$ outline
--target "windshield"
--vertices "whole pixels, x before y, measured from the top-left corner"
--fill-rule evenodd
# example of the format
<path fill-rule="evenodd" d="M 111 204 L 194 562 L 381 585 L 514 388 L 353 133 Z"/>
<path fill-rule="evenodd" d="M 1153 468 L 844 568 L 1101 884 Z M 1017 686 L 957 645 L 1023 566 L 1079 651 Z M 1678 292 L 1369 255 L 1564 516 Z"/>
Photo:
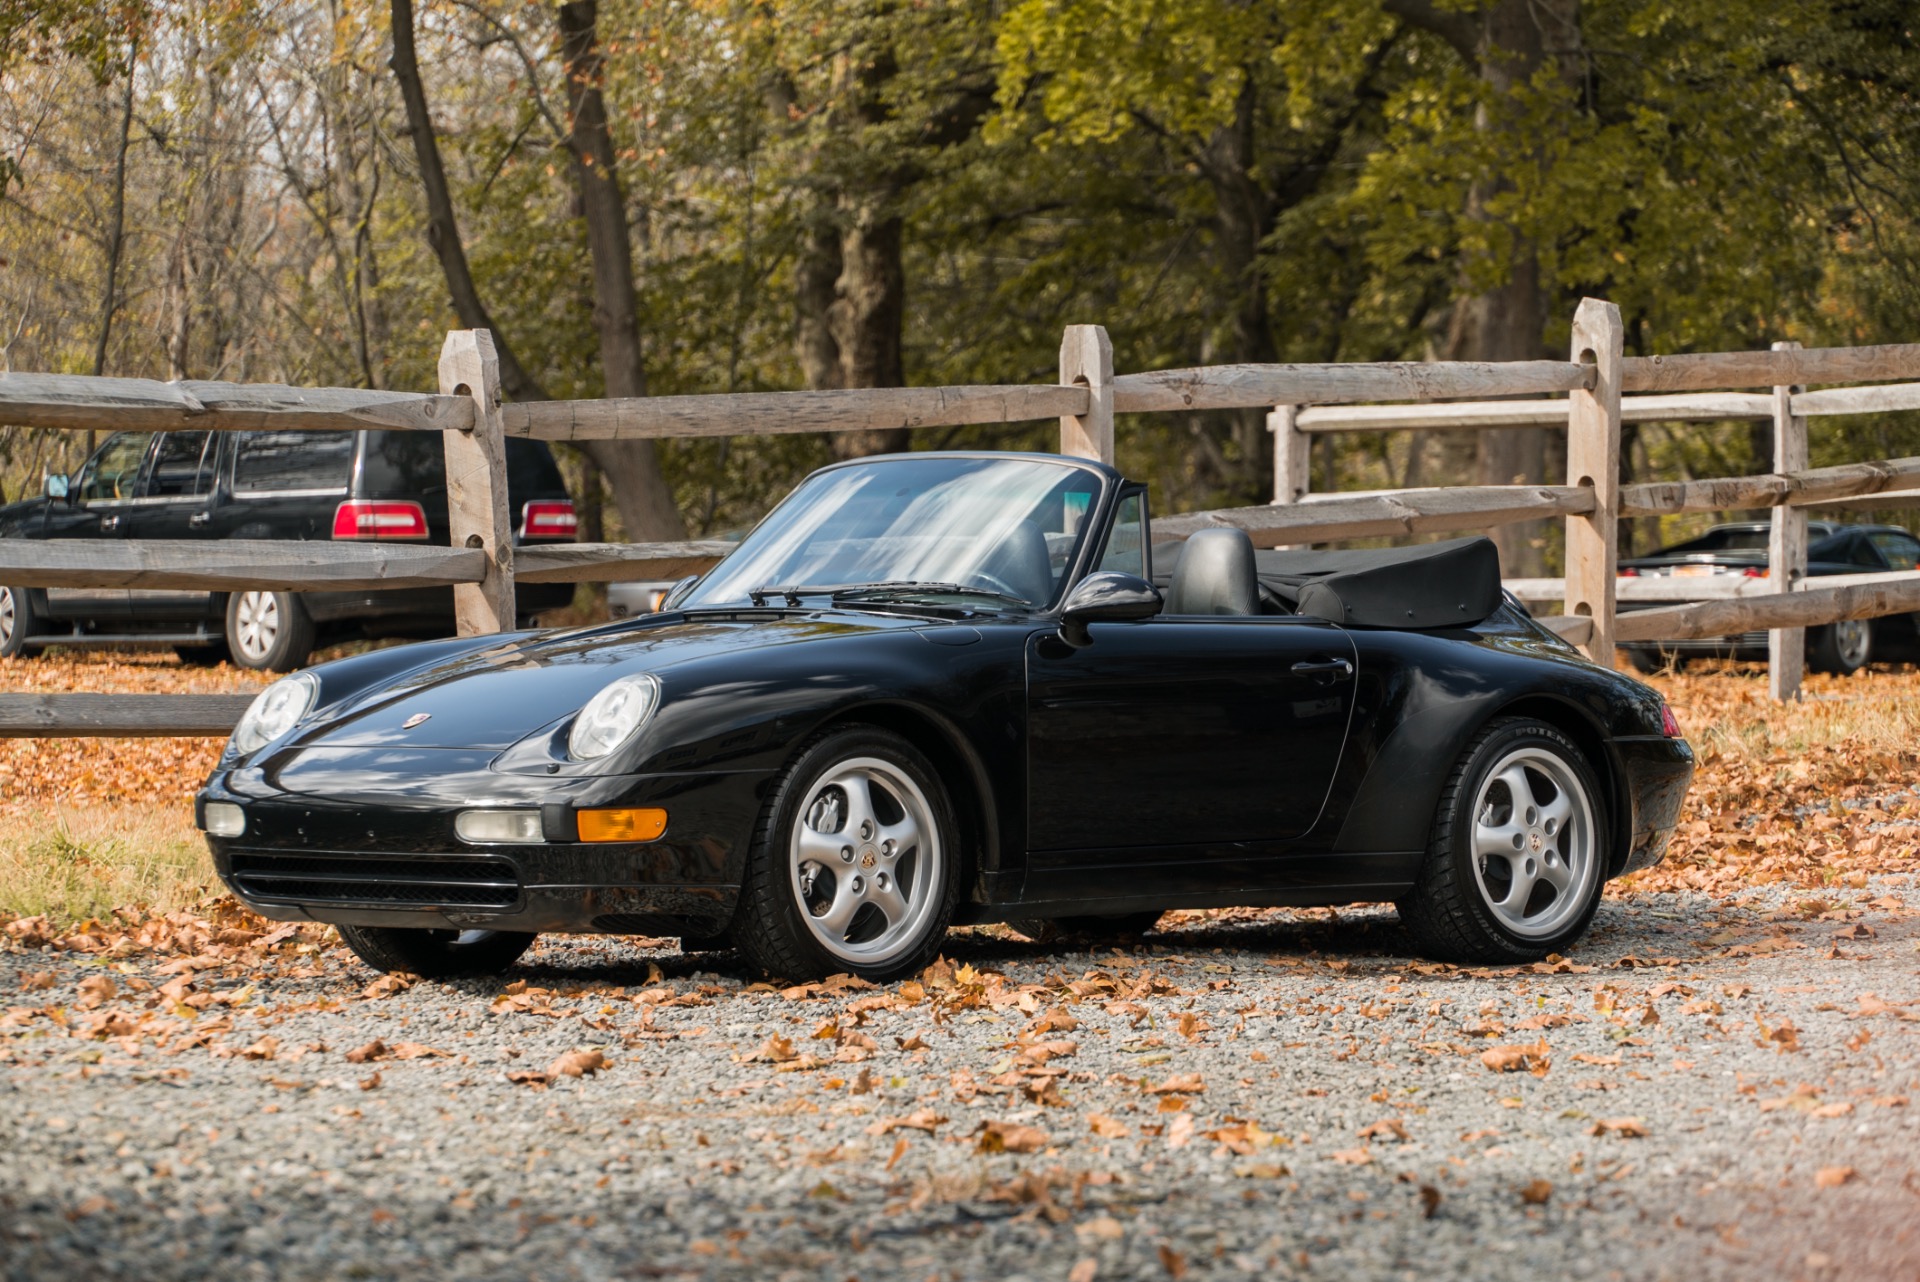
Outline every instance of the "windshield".
<path fill-rule="evenodd" d="M 889 459 L 834 468 L 809 478 L 779 506 L 681 604 L 689 607 L 753 603 L 794 588 L 860 594 L 965 599 L 969 605 L 1042 607 L 1052 601 L 1075 554 L 1100 486 L 1099 475 L 1079 467 L 1025 458 L 963 458 L 930 456 Z"/>

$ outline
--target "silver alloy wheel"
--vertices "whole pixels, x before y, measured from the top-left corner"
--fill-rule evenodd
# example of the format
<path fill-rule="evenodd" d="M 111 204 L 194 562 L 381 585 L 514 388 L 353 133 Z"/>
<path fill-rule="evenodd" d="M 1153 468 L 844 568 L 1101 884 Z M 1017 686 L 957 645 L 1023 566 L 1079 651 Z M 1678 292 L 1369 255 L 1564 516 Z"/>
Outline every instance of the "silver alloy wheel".
<path fill-rule="evenodd" d="M 1870 624 L 1865 620 L 1842 620 L 1832 624 L 1835 653 L 1846 669 L 1853 670 L 1865 665 L 1868 660 L 1871 642 Z"/>
<path fill-rule="evenodd" d="M 884 965 L 917 948 L 929 920 L 939 911 L 946 851 L 930 805 L 916 782 L 893 763 L 868 756 L 840 761 L 816 778 L 789 834 L 791 885 L 801 914 L 817 941 L 836 959 L 868 966 Z"/>
<path fill-rule="evenodd" d="M 1484 776 L 1473 809 L 1472 833 L 1474 878 L 1484 902 L 1505 929 L 1522 938 L 1544 938 L 1561 932 L 1583 911 L 1600 871 L 1592 802 L 1583 783 L 1567 760 L 1541 747 L 1521 747 L 1506 755 Z"/>
<path fill-rule="evenodd" d="M 240 595 L 236 609 L 236 642 L 243 655 L 256 663 L 265 663 L 281 632 L 282 622 L 277 596 L 269 592 L 249 591 Z"/>
<path fill-rule="evenodd" d="M 7 586 L 0 586 L 0 651 L 5 651 L 12 642 L 19 622 L 14 590 Z"/>

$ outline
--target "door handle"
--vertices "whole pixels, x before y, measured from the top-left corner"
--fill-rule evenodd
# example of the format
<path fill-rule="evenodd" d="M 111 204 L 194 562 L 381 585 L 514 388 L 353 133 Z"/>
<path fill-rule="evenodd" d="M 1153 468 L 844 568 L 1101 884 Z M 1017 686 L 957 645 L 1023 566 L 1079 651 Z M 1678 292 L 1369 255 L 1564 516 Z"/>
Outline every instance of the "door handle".
<path fill-rule="evenodd" d="M 190 515 L 188 522 L 189 526 L 197 528 L 206 526 L 210 521 L 212 515 L 208 512 L 201 512 Z"/>
<path fill-rule="evenodd" d="M 112 531 L 117 529 L 121 525 L 122 517 L 118 515 L 110 515 L 102 518 L 100 522 L 100 528 L 104 531 Z"/>
<path fill-rule="evenodd" d="M 1323 684 L 1351 678 L 1354 670 L 1351 662 L 1343 658 L 1307 660 L 1293 664 L 1291 670 L 1294 674 L 1307 676 Z"/>

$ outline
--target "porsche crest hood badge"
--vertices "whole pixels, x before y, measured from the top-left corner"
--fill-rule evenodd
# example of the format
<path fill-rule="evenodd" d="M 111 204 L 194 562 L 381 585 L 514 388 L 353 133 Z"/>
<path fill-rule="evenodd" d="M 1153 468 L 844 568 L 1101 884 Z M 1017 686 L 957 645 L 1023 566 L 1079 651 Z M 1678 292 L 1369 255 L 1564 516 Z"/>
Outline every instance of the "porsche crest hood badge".
<path fill-rule="evenodd" d="M 406 730 L 414 728 L 428 721 L 431 717 L 431 713 L 421 712 L 408 717 L 401 725 L 401 729 Z"/>

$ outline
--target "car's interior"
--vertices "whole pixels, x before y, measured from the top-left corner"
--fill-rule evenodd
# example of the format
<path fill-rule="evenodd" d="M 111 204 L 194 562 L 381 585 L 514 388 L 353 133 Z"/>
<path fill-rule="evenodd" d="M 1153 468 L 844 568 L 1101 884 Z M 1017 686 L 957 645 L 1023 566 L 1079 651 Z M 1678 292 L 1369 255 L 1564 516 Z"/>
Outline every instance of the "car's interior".
<path fill-rule="evenodd" d="M 1468 627 L 1487 619 L 1502 601 L 1497 547 L 1490 540 L 1479 536 L 1395 549 L 1311 550 L 1258 550 L 1244 531 L 1224 527 L 1198 531 L 1182 544 L 1161 544 L 1155 550 L 1156 580 L 1166 594 L 1166 616 L 1304 615 L 1357 626 L 1408 628 Z"/>

